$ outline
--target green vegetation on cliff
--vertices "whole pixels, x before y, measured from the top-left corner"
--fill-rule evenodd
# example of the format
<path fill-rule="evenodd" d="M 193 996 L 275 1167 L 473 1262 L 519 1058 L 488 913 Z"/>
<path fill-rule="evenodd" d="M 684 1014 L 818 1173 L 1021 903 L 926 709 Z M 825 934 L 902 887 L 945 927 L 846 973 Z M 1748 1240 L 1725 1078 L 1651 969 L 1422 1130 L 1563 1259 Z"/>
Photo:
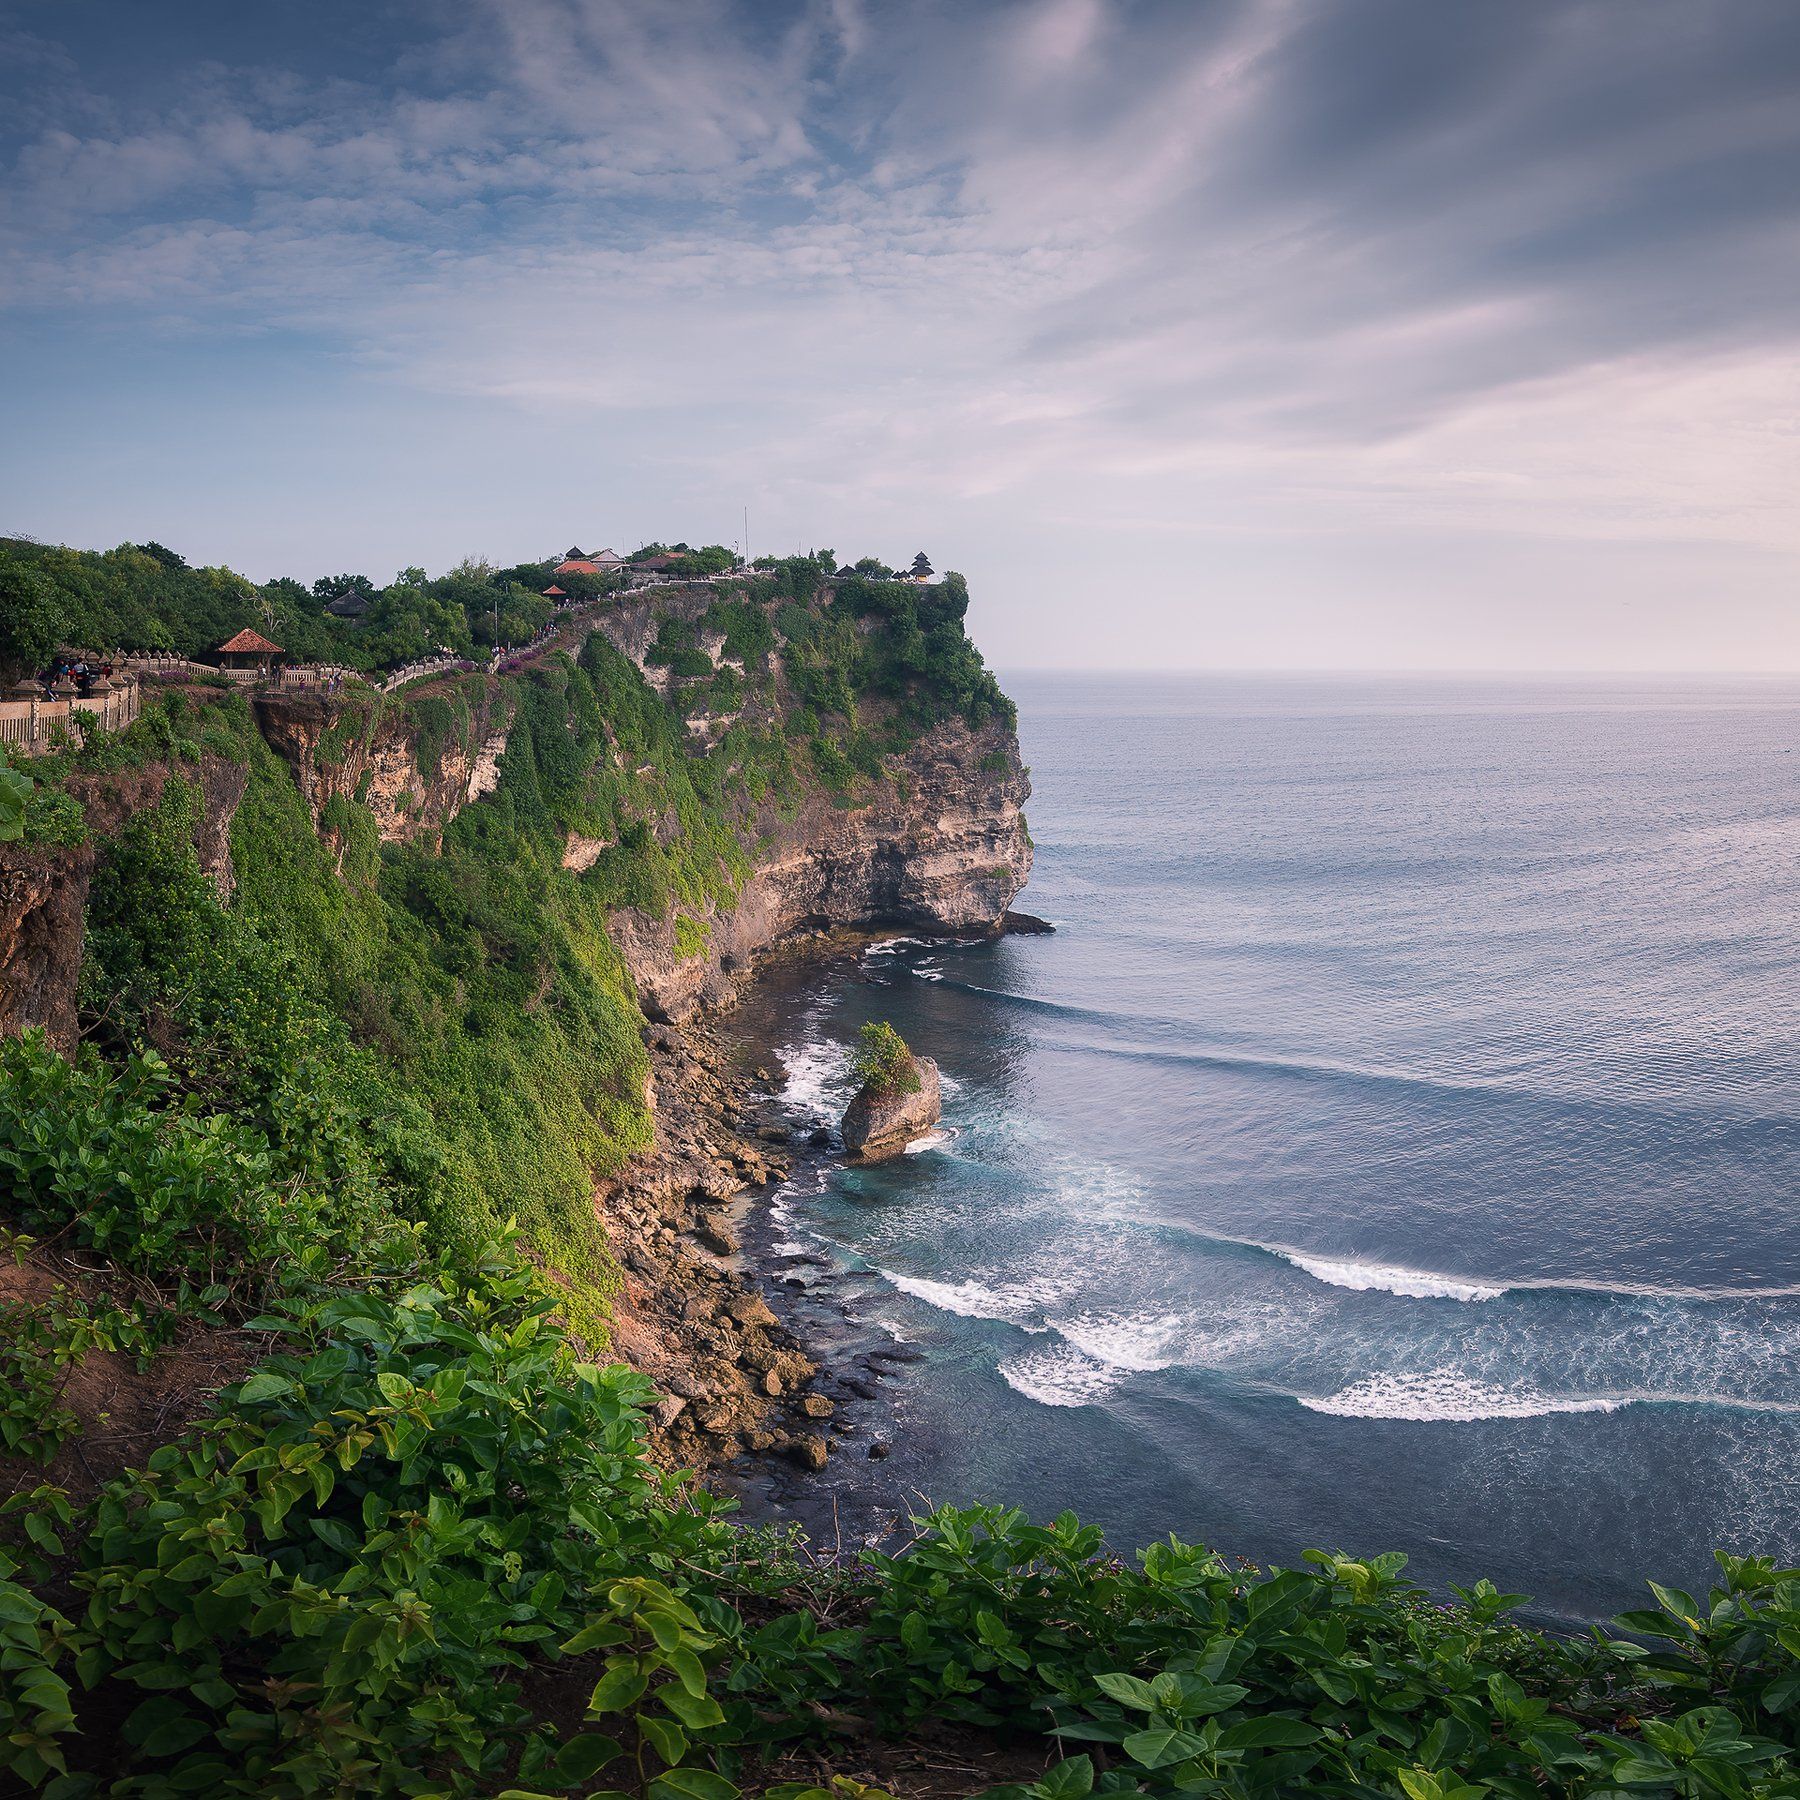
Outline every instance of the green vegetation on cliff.
<path fill-rule="evenodd" d="M 1011 716 L 963 630 L 960 580 L 925 589 L 800 558 L 773 565 L 658 627 L 666 701 L 603 635 L 508 678 L 254 712 L 241 694 L 201 689 L 161 696 L 130 731 L 35 765 L 39 792 L 106 822 L 82 845 L 39 840 L 31 857 L 91 856 L 77 1054 L 65 1059 L 36 1034 L 0 1045 L 0 1202 L 18 1277 L 0 1292 L 0 1432 L 14 1495 L 0 1507 L 0 1767 L 48 1796 L 647 1795 L 656 1800 L 823 1793 L 784 1775 L 869 1765 L 885 1742 L 1000 1753 L 1014 1798 L 1076 1800 L 1089 1793 L 1468 1800 L 1628 1794 L 1740 1800 L 1800 1792 L 1792 1748 L 1800 1698 L 1800 1572 L 1729 1557 L 1705 1600 L 1658 1588 L 1623 1636 L 1562 1642 L 1506 1622 L 1518 1598 L 1481 1585 L 1440 1606 L 1404 1581 L 1401 1558 L 1316 1555 L 1301 1570 L 1253 1571 L 1174 1540 L 1123 1561 L 1071 1518 L 1037 1526 L 1002 1506 L 934 1512 L 904 1554 L 837 1561 L 732 1523 L 727 1510 L 643 1455 L 644 1379 L 594 1362 L 612 1270 L 590 1185 L 649 1142 L 642 1021 L 613 932 L 620 908 L 660 924 L 675 956 L 697 956 L 754 866 L 757 828 L 822 784 L 851 801 L 891 775 L 886 758 L 930 726 Z M 118 557 L 91 604 L 141 604 L 172 641 L 233 622 L 203 609 L 231 584 L 148 549 Z M 75 1378 L 102 1367 L 122 1394 L 179 1349 L 213 1371 L 194 1392 L 160 1389 L 127 1453 L 82 1466 L 98 1403 Z M 505 735 L 491 792 L 434 824 L 428 794 Z M 375 811 L 376 750 L 406 745 L 406 781 Z M 204 825 L 231 807 L 229 899 Z M 869 1073 L 906 1053 L 881 1038 Z"/>

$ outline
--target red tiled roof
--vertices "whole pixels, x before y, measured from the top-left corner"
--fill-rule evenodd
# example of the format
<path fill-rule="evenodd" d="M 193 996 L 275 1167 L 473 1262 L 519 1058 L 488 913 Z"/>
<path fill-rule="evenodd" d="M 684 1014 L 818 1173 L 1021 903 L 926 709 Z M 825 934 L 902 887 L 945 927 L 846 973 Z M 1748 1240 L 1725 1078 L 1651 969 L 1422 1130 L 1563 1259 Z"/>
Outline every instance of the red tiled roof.
<path fill-rule="evenodd" d="M 602 572 L 598 565 L 584 558 L 565 560 L 553 569 L 553 575 L 559 576 L 574 573 L 598 575 Z"/>
<path fill-rule="evenodd" d="M 253 654 L 285 654 L 282 647 L 246 627 L 217 647 L 216 654 L 236 653 Z"/>
<path fill-rule="evenodd" d="M 565 590 L 553 584 L 542 591 L 542 597 L 565 597 Z"/>

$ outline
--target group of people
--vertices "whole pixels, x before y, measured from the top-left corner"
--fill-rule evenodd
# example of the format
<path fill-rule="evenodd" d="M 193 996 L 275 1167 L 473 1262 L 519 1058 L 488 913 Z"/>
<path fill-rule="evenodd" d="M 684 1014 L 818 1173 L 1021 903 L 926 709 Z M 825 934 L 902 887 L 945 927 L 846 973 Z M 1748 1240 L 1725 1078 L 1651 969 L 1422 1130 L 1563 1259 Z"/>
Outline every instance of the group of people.
<path fill-rule="evenodd" d="M 103 676 L 109 679 L 114 675 L 114 666 L 110 661 L 90 662 L 84 657 L 60 656 L 36 677 L 46 699 L 56 698 L 55 690 L 65 679 L 73 681 L 79 696 L 86 697 L 91 694 L 96 680 Z"/>

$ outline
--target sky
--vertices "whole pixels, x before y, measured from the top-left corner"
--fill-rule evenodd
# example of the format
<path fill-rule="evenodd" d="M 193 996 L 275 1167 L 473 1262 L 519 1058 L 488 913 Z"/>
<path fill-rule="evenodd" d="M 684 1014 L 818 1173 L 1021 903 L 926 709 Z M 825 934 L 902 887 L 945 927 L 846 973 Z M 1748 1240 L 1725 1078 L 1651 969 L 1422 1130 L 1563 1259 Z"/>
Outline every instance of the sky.
<path fill-rule="evenodd" d="M 1792 0 L 257 0 L 0 0 L 0 530 L 92 548 L 149 538 L 260 579 L 523 559 L 565 549 L 740 540 L 757 553 L 820 547 L 964 571 L 976 637 L 998 667 L 1800 670 L 1800 7 Z"/>

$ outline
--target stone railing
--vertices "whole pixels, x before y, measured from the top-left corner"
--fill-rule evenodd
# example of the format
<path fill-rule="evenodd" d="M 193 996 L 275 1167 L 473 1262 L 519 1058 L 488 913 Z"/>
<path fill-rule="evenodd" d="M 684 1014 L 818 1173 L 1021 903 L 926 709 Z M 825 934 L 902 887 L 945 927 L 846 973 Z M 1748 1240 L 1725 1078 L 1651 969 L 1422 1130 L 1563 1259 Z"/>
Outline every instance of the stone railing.
<path fill-rule="evenodd" d="M 468 669 L 474 666 L 465 659 L 446 654 L 414 661 L 395 671 L 379 684 L 382 693 L 390 693 L 411 682 L 434 674 Z"/>
<path fill-rule="evenodd" d="M 364 673 L 342 665 L 323 665 L 295 664 L 281 667 L 274 672 L 270 685 L 280 691 L 318 691 L 335 689 L 346 681 L 368 681 L 369 677 Z"/>
<path fill-rule="evenodd" d="M 52 699 L 34 695 L 0 701 L 0 745 L 25 756 L 41 755 L 55 749 L 78 744 L 88 731 L 120 731 L 137 719 L 141 708 L 140 683 L 128 678 L 117 686 L 109 685 L 84 697 L 73 692 L 73 683 L 60 683 Z"/>

